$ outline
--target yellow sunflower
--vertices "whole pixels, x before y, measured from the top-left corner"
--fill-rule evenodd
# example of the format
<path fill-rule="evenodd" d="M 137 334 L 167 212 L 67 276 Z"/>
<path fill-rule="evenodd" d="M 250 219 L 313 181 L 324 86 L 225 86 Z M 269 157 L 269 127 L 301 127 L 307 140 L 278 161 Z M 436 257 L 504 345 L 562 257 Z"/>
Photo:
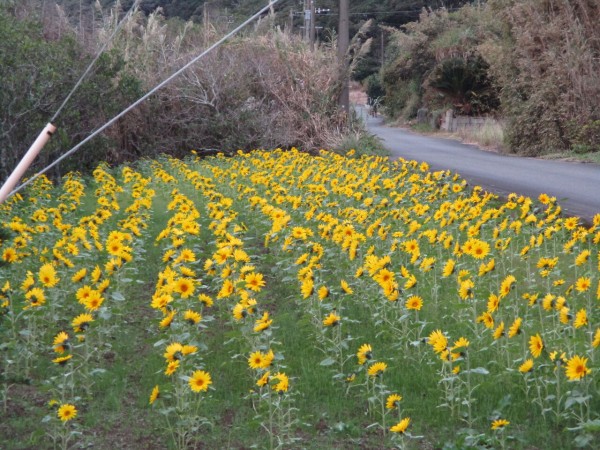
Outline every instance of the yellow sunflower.
<path fill-rule="evenodd" d="M 357 353 L 358 362 L 361 366 L 362 365 L 368 360 L 372 358 L 372 347 L 368 344 L 363 344 L 359 349 Z"/>
<path fill-rule="evenodd" d="M 376 362 L 371 365 L 367 370 L 367 374 L 372 377 L 376 377 L 382 374 L 387 368 L 387 364 L 383 362 Z"/>
<path fill-rule="evenodd" d="M 411 419 L 407 417 L 403 419 L 395 425 L 390 428 L 390 431 L 395 433 L 404 434 L 406 431 L 410 423 Z"/>
<path fill-rule="evenodd" d="M 407 309 L 412 310 L 420 311 L 423 305 L 423 301 L 421 297 L 416 295 L 414 295 L 409 297 L 406 301 L 405 305 Z"/>
<path fill-rule="evenodd" d="M 541 354 L 544 347 L 543 341 L 539 333 L 534 336 L 531 336 L 529 342 L 529 346 L 531 354 L 536 358 L 538 358 Z"/>
<path fill-rule="evenodd" d="M 567 361 L 567 363 L 565 367 L 566 375 L 569 380 L 579 380 L 590 373 L 592 371 L 587 366 L 588 358 L 583 358 L 577 355 L 576 355 Z"/>
<path fill-rule="evenodd" d="M 159 398 L 160 394 L 160 390 L 158 385 L 155 385 L 153 389 L 149 398 L 149 404 L 151 405 Z"/>
<path fill-rule="evenodd" d="M 58 417 L 61 421 L 66 422 L 71 420 L 75 418 L 77 414 L 77 410 L 75 406 L 71 404 L 63 404 L 58 408 L 57 415 Z"/>
<path fill-rule="evenodd" d="M 334 326 L 338 325 L 341 319 L 341 317 L 335 313 L 335 311 L 329 314 L 323 321 L 323 325 L 326 326 Z"/>
<path fill-rule="evenodd" d="M 510 422 L 504 419 L 497 419 L 492 422 L 491 427 L 492 430 L 499 430 L 503 429 L 510 424 Z"/>
<path fill-rule="evenodd" d="M 386 402 L 386 408 L 391 410 L 397 408 L 398 404 L 402 399 L 402 396 L 401 396 L 397 394 L 392 394 L 387 397 Z"/>
<path fill-rule="evenodd" d="M 189 384 L 192 391 L 197 392 L 207 391 L 210 384 L 212 384 L 211 376 L 208 372 L 200 370 L 196 370 L 192 375 L 189 380 Z"/>

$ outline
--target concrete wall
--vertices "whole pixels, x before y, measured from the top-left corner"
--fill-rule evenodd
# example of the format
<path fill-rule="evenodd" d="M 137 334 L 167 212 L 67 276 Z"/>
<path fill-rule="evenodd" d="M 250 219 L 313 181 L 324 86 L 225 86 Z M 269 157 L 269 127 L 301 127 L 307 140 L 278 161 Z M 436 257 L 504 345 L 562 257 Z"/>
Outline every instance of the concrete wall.
<path fill-rule="evenodd" d="M 455 117 L 452 110 L 448 110 L 443 118 L 441 123 L 440 128 L 447 131 L 452 132 L 458 131 L 460 129 L 471 128 L 477 128 L 481 127 L 487 123 L 490 123 L 493 119 L 482 117 L 458 116 Z"/>

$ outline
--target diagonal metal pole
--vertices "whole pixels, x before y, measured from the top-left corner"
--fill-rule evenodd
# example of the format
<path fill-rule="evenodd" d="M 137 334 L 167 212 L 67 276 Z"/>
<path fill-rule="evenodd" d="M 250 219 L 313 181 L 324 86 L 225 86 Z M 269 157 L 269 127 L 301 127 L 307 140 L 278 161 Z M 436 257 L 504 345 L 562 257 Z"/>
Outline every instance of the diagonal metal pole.
<path fill-rule="evenodd" d="M 56 130 L 56 127 L 49 122 L 34 142 L 30 148 L 5 182 L 0 190 L 0 204 L 4 202 L 14 188 L 45 145 Z"/>

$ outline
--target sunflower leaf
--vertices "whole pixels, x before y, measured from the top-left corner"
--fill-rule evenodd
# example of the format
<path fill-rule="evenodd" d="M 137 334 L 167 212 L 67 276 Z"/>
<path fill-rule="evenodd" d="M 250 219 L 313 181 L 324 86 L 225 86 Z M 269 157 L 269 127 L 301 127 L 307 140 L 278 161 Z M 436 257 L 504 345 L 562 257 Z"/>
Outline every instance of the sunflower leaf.
<path fill-rule="evenodd" d="M 579 394 L 577 395 L 573 395 L 567 398 L 565 402 L 565 409 L 569 409 L 571 407 L 575 404 L 582 404 L 589 400 L 592 397 L 588 396 L 584 396 Z"/>
<path fill-rule="evenodd" d="M 101 309 L 100 307 L 99 317 L 104 320 L 109 321 L 112 316 L 112 314 L 107 308 L 103 307 Z"/>
<path fill-rule="evenodd" d="M 125 298 L 121 292 L 116 291 L 114 292 L 113 292 L 111 296 L 113 300 L 118 301 L 124 301 L 125 299 Z"/>
<path fill-rule="evenodd" d="M 591 420 L 583 423 L 582 425 L 584 430 L 591 432 L 596 432 L 600 431 L 600 419 L 594 419 L 596 420 Z"/>
<path fill-rule="evenodd" d="M 594 438 L 591 434 L 579 434 L 574 440 L 576 447 L 581 448 L 586 447 L 592 442 Z"/>
<path fill-rule="evenodd" d="M 335 360 L 332 358 L 328 357 L 320 362 L 320 365 L 323 366 L 330 366 L 334 364 L 335 364 Z"/>
<path fill-rule="evenodd" d="M 489 375 L 490 372 L 486 369 L 482 367 L 478 367 L 476 368 L 464 371 L 463 373 L 471 373 L 485 375 Z"/>

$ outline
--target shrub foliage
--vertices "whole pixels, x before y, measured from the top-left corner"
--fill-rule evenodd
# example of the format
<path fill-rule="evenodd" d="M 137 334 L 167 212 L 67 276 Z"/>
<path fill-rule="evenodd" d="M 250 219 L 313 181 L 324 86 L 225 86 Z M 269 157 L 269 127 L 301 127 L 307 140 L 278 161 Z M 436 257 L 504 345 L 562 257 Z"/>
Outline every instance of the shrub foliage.
<path fill-rule="evenodd" d="M 173 82 L 84 147 L 76 156 L 55 170 L 54 178 L 72 169 L 83 170 L 94 168 L 100 161 L 116 164 L 166 152 L 176 156 L 186 155 L 191 148 L 213 152 L 242 149 L 302 146 L 306 151 L 338 146 L 350 126 L 337 107 L 341 84 L 335 49 L 323 44 L 313 52 L 299 38 L 277 30 L 270 16 L 249 30 L 247 34 L 227 43 L 201 60 Z M 3 88 L 0 94 L 2 146 L 0 164 L 0 177 L 6 177 L 65 98 L 100 47 L 112 35 L 123 13 L 119 2 L 111 11 L 96 7 L 93 23 L 71 24 L 61 8 L 36 9 L 28 2 L 0 6 L 0 76 Z M 157 11 L 148 16 L 140 9 L 130 16 L 56 122 L 59 131 L 32 170 L 38 170 L 73 146 L 220 38 L 222 32 L 175 19 L 167 20 Z"/>
<path fill-rule="evenodd" d="M 391 47 L 382 74 L 386 95 L 387 112 L 393 117 L 413 118 L 419 108 L 439 109 L 451 107 L 462 113 L 492 113 L 503 116 L 507 122 L 507 138 L 510 149 L 521 154 L 536 155 L 569 149 L 584 152 L 599 151 L 598 122 L 600 114 L 600 63 L 597 57 L 600 47 L 600 30 L 594 20 L 600 14 L 598 2 L 591 0 L 571 1 L 491 0 L 482 5 L 471 5 L 454 12 L 444 10 L 424 11 L 418 22 L 409 23 L 401 30 L 389 29 Z"/>

